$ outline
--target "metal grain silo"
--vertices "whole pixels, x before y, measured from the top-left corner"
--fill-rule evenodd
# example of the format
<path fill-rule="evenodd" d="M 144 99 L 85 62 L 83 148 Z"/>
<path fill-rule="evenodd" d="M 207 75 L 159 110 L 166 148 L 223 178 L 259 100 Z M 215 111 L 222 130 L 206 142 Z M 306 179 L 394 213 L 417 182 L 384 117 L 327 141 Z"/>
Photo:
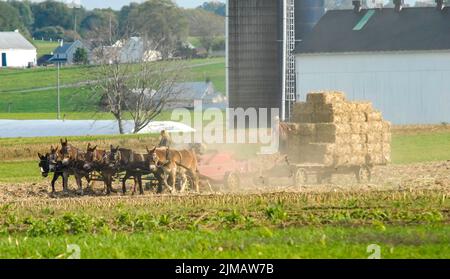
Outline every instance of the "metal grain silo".
<path fill-rule="evenodd" d="M 229 104 L 230 108 L 280 108 L 282 98 L 281 94 L 282 70 L 282 40 L 283 36 L 281 27 L 282 21 L 281 13 L 283 0 L 228 0 L 227 30 L 228 34 L 228 43 L 227 76 Z"/>
<path fill-rule="evenodd" d="M 295 25 L 296 33 L 296 39 L 299 40 L 303 39 L 313 28 L 320 19 L 325 13 L 325 0 L 295 0 L 295 13 L 296 27 Z"/>

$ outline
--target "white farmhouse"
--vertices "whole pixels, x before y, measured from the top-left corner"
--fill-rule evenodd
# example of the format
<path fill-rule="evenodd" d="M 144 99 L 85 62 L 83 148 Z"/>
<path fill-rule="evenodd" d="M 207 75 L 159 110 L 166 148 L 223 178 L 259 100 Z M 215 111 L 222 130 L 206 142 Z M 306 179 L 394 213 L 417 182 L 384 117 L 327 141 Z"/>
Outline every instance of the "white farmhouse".
<path fill-rule="evenodd" d="M 450 8 L 442 5 L 442 1 L 438 1 L 438 7 L 409 8 L 401 6 L 402 1 L 396 1 L 396 8 L 341 10 L 329 11 L 323 16 L 310 35 L 298 44 L 296 49 L 297 99 L 303 101 L 308 92 L 323 90 L 340 90 L 346 92 L 348 97 L 354 100 L 368 100 L 373 102 L 375 107 L 383 112 L 385 118 L 396 124 L 430 124 L 450 122 Z"/>
<path fill-rule="evenodd" d="M 37 55 L 37 51 L 35 47 L 23 36 L 17 31 L 13 32 L 0 32 L 0 68 L 8 67 L 17 68 L 30 67 L 36 65 Z"/>

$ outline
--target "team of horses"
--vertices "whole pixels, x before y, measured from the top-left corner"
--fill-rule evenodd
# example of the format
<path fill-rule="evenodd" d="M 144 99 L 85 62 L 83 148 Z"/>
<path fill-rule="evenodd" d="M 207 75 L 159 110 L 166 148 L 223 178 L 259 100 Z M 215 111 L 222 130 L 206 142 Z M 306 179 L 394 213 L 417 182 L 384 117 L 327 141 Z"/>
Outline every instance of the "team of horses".
<path fill-rule="evenodd" d="M 188 191 L 188 186 L 199 193 L 199 179 L 197 155 L 194 149 L 175 150 L 164 147 L 159 148 L 155 147 L 151 149 L 146 148 L 146 152 L 140 153 L 132 150 L 111 145 L 108 150 L 99 148 L 88 144 L 86 149 L 79 149 L 61 138 L 60 145 L 55 147 L 51 146 L 50 151 L 44 154 L 38 153 L 39 159 L 39 166 L 43 177 L 47 177 L 53 172 L 53 178 L 51 182 L 52 193 L 55 193 L 55 183 L 61 176 L 63 181 L 63 192 L 68 192 L 68 180 L 70 176 L 74 176 L 78 187 L 78 193 L 83 196 L 83 178 L 89 185 L 95 176 L 104 182 L 107 195 L 116 191 L 113 187 L 113 182 L 119 179 L 122 184 L 122 192 L 126 194 L 126 180 L 134 178 L 133 195 L 138 185 L 140 194 L 144 194 L 142 177 L 146 175 L 152 175 L 158 183 L 157 193 L 162 193 L 166 188 L 172 193 Z"/>

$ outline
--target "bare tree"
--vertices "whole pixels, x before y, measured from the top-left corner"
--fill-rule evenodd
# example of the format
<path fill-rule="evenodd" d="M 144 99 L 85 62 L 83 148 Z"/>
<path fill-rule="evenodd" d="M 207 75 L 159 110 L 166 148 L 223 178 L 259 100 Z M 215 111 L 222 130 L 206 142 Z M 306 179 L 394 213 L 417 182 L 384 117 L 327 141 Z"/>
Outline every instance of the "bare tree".
<path fill-rule="evenodd" d="M 173 62 L 144 62 L 137 65 L 138 69 L 138 74 L 134 75 L 130 80 L 133 88 L 126 100 L 126 108 L 132 118 L 134 125 L 134 133 L 138 132 L 144 128 L 155 118 L 161 113 L 171 99 L 175 99 L 179 93 L 176 84 L 181 78 L 182 71 Z M 179 61 L 175 63 L 179 66 Z"/>
<path fill-rule="evenodd" d="M 124 118 L 131 118 L 134 124 L 134 134 L 140 131 L 145 127 L 163 111 L 168 101 L 175 97 L 180 92 L 176 92 L 176 83 L 181 80 L 184 71 L 180 61 L 158 61 L 160 56 L 155 49 L 161 49 L 160 44 L 156 44 L 151 42 L 146 39 L 140 38 L 142 42 L 137 49 L 133 49 L 133 53 L 130 56 L 130 61 L 127 60 L 128 57 L 127 50 L 119 46 L 102 48 L 97 55 L 97 60 L 100 64 L 96 72 L 96 83 L 92 85 L 95 93 L 101 95 L 101 106 L 108 111 L 114 116 L 118 123 L 120 133 L 124 134 Z M 125 40 L 123 45 L 126 45 Z"/>

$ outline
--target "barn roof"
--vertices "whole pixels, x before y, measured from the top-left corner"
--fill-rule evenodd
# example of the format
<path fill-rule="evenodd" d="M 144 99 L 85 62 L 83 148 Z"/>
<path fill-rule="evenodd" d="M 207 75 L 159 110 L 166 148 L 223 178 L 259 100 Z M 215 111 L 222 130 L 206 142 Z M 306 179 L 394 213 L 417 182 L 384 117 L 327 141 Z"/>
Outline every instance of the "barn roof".
<path fill-rule="evenodd" d="M 32 50 L 36 49 L 25 37 L 18 32 L 0 32 L 0 49 L 15 49 L 28 50 Z"/>
<path fill-rule="evenodd" d="M 53 52 L 55 54 L 64 54 L 74 46 L 80 46 L 83 44 L 78 40 L 74 42 L 65 43 L 64 42 L 62 46 L 58 46 Z"/>
<path fill-rule="evenodd" d="M 450 8 L 446 7 L 441 11 L 434 7 L 418 7 L 410 8 L 405 7 L 400 13 L 391 8 L 375 9 L 367 9 L 357 13 L 352 10 L 336 10 L 328 11 L 321 19 L 310 34 L 302 41 L 297 44 L 296 53 L 331 53 L 354 52 L 395 51 L 440 50 L 450 50 Z"/>

